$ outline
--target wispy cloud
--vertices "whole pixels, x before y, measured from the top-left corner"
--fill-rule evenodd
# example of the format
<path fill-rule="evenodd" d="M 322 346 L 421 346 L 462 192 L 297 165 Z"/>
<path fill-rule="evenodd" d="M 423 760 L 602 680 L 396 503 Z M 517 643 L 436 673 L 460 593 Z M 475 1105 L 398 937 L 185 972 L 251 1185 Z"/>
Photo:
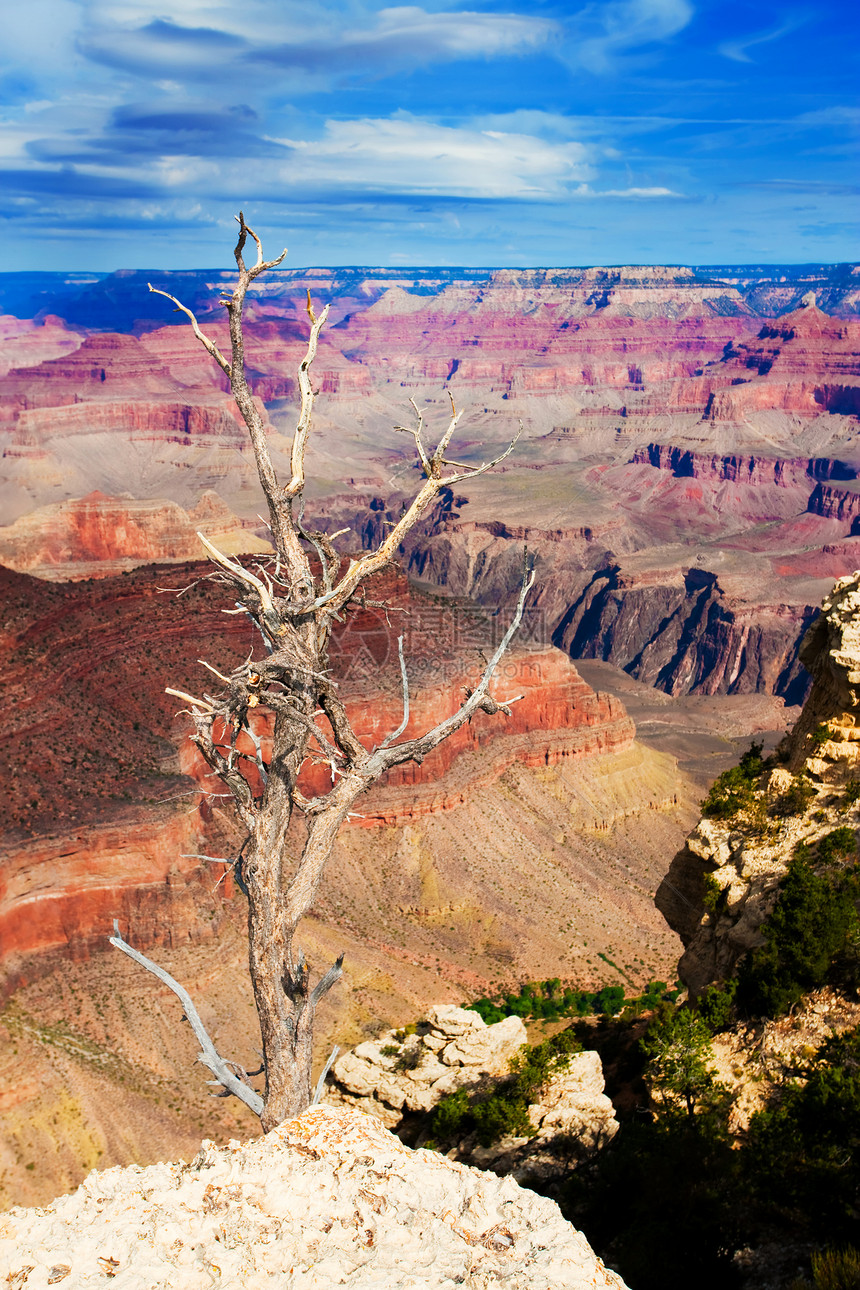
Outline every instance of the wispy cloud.
<path fill-rule="evenodd" d="M 620 61 L 642 56 L 654 46 L 679 34 L 690 22 L 694 15 L 693 5 L 687 0 L 599 0 L 590 4 L 569 18 L 566 55 L 570 62 L 599 74 L 617 71 Z"/>
<path fill-rule="evenodd" d="M 551 20 L 512 13 L 444 12 L 431 13 L 418 6 L 395 7 L 351 17 L 310 5 L 299 22 L 271 7 L 268 23 L 252 22 L 241 34 L 232 28 L 232 18 L 215 25 L 192 25 L 156 16 L 143 23 L 137 13 L 134 20 L 94 26 L 80 42 L 85 55 L 109 66 L 142 75 L 168 76 L 180 71 L 184 77 L 205 78 L 229 71 L 240 82 L 251 75 L 272 78 L 286 71 L 298 77 L 298 88 L 304 90 L 341 78 L 362 80 L 430 64 L 476 58 L 489 59 L 531 52 L 559 34 L 559 26 Z"/>
<path fill-rule="evenodd" d="M 750 63 L 754 61 L 748 51 L 756 46 L 778 40 L 792 32 L 802 25 L 805 19 L 799 16 L 789 19 L 778 26 L 767 30 L 736 39 L 723 42 L 719 44 L 718 49 L 723 56 L 737 62 Z"/>
<path fill-rule="evenodd" d="M 550 143 L 533 135 L 448 127 L 404 115 L 393 118 L 327 122 L 322 139 L 312 141 L 284 139 L 277 141 L 293 150 L 293 155 L 279 173 L 284 181 L 300 187 L 349 189 L 364 192 L 372 191 L 488 198 L 539 198 L 560 195 L 592 175 L 587 147 L 578 142 Z"/>

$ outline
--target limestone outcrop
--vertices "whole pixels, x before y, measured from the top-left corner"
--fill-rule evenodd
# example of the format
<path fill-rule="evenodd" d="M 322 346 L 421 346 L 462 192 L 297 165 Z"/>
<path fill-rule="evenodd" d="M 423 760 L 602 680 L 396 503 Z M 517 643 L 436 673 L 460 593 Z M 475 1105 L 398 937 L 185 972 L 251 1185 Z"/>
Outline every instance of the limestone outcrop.
<path fill-rule="evenodd" d="M 507 1073 L 510 1059 L 528 1039 L 523 1021 L 514 1015 L 488 1026 L 476 1012 L 451 1005 L 434 1006 L 411 1034 L 393 1030 L 342 1055 L 334 1065 L 326 1104 L 354 1106 L 377 1117 L 389 1128 L 398 1129 L 410 1113 L 431 1111 L 444 1097 L 462 1088 L 477 1089 Z M 490 1147 L 482 1147 L 474 1137 L 463 1139 L 450 1154 L 457 1159 L 521 1179 L 552 1178 L 572 1159 L 583 1159 L 609 1140 L 619 1128 L 611 1101 L 605 1094 L 602 1064 L 596 1051 L 574 1054 L 567 1065 L 553 1074 L 528 1112 L 536 1133 L 529 1137 L 506 1137 Z"/>
<path fill-rule="evenodd" d="M 332 1082 L 327 1094 L 328 1103 L 355 1106 L 378 1117 L 388 1128 L 397 1128 L 406 1112 L 427 1112 L 459 1087 L 476 1085 L 489 1076 L 502 1076 L 507 1070 L 509 1060 L 528 1039 L 522 1019 L 511 1016 L 489 1027 L 477 1013 L 451 1004 L 431 1007 L 425 1020 L 408 1035 L 395 1029 L 342 1055 L 332 1067 Z"/>
<path fill-rule="evenodd" d="M 178 1285 L 190 1290 L 221 1284 L 256 1290 L 275 1285 L 290 1290 L 324 1290 L 347 1281 L 358 1290 L 421 1286 L 440 1288 L 464 1283 L 476 1289 L 547 1290 L 607 1287 L 624 1290 L 624 1283 L 596 1257 L 584 1237 L 563 1219 L 555 1203 L 521 1188 L 518 1183 L 457 1164 L 435 1153 L 408 1149 L 371 1117 L 351 1110 L 319 1106 L 256 1141 L 219 1148 L 205 1140 L 195 1161 L 93 1172 L 76 1192 L 41 1210 L 14 1210 L 0 1216 L 0 1278 L 38 1290 L 56 1283 L 73 1290 L 115 1278 L 123 1290 L 149 1290 L 156 1285 Z"/>
<path fill-rule="evenodd" d="M 570 1166 L 587 1158 L 611 1140 L 619 1128 L 612 1102 L 604 1091 L 605 1083 L 600 1055 L 594 1051 L 585 1051 L 571 1056 L 567 1066 L 552 1075 L 540 1092 L 538 1101 L 529 1106 L 529 1117 L 535 1129 L 534 1135 L 528 1138 L 506 1137 L 486 1149 L 475 1140 L 459 1143 L 456 1158 L 492 1171 L 502 1176 L 510 1175 L 524 1183 L 556 1179 Z"/>
<path fill-rule="evenodd" d="M 860 823 L 859 805 L 844 794 L 845 785 L 857 778 L 860 761 L 860 576 L 858 572 L 837 581 L 800 645 L 800 658 L 812 677 L 812 688 L 795 725 L 776 752 L 780 764 L 764 773 L 756 791 L 758 808 L 769 824 L 755 827 L 742 817 L 725 820 L 703 818 L 691 834 L 657 891 L 656 904 L 686 945 L 678 973 L 694 995 L 710 983 L 731 976 L 742 956 L 762 943 L 761 926 L 772 910 L 796 843 L 812 844 L 838 826 Z M 803 809 L 780 810 L 780 799 L 801 785 L 809 797 Z M 709 910 L 705 906 L 706 886 L 712 893 Z"/>

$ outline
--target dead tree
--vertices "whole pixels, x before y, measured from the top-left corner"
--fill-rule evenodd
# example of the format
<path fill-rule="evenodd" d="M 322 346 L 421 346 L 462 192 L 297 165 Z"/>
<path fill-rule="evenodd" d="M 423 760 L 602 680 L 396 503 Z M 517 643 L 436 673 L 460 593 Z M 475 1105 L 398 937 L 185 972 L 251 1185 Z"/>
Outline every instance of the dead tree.
<path fill-rule="evenodd" d="M 413 500 L 376 549 L 344 563 L 329 536 L 304 525 L 305 458 L 314 401 L 310 371 L 329 306 L 317 318 L 308 292 L 309 343 L 299 369 L 300 413 L 291 447 L 290 480 L 279 482 L 271 461 L 263 419 L 246 380 L 242 315 L 246 291 L 259 275 L 279 265 L 286 254 L 265 262 L 260 239 L 240 215 L 235 257 L 239 275 L 232 294 L 222 293 L 231 331 L 229 358 L 201 329 L 191 309 L 161 290 L 189 319 L 195 335 L 225 373 L 251 438 L 274 546 L 272 562 L 253 572 L 200 537 L 221 578 L 229 583 L 236 612 L 246 613 L 260 631 L 261 658 L 244 662 L 227 676 L 204 664 L 223 684 L 217 693 L 197 696 L 172 688 L 166 691 L 186 701 L 194 728 L 191 738 L 230 795 L 247 836 L 240 852 L 240 880 L 248 900 L 249 965 L 261 1031 L 264 1084 L 262 1097 L 250 1085 L 246 1071 L 218 1056 L 186 994 L 176 982 L 117 935 L 111 941 L 176 989 L 203 1048 L 200 1057 L 226 1091 L 236 1094 L 259 1114 L 265 1132 L 306 1109 L 312 1100 L 312 1043 L 315 1013 L 321 999 L 341 975 L 342 956 L 311 986 L 310 969 L 295 942 L 298 925 L 312 906 L 338 831 L 358 797 L 391 768 L 411 760 L 418 762 L 477 713 L 511 712 L 489 695 L 490 679 L 518 626 L 533 575 L 525 568 L 517 607 L 509 627 L 478 682 L 455 713 L 421 736 L 401 740 L 409 720 L 409 692 L 401 637 L 399 647 L 403 693 L 403 720 L 377 747 L 367 748 L 357 737 L 329 669 L 328 651 L 332 628 L 369 577 L 389 564 L 407 534 L 443 490 L 482 474 L 509 455 L 514 443 L 493 460 L 472 468 L 448 460 L 448 450 L 460 414 L 454 408 L 434 449 L 425 443 L 424 416 L 413 402 L 417 422 L 410 428 L 424 479 Z M 305 760 L 326 762 L 332 788 L 308 798 L 298 784 Z M 304 819 L 304 841 L 298 859 L 291 856 L 286 835 L 296 812 Z M 254 718 L 266 709 L 274 718 L 268 762 Z M 249 237 L 256 246 L 256 262 L 249 269 L 243 257 Z"/>

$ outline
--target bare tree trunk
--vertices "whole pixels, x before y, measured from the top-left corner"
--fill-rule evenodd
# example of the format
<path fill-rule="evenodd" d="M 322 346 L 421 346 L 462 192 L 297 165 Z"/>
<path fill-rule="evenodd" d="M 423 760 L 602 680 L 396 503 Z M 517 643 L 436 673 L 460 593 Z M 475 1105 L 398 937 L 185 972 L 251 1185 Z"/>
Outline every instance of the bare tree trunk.
<path fill-rule="evenodd" d="M 414 404 L 415 426 L 395 429 L 412 434 L 425 479 L 411 505 L 375 550 L 350 561 L 345 573 L 330 536 L 303 527 L 304 458 L 314 399 L 309 372 L 329 307 L 317 319 L 308 296 L 309 344 L 299 372 L 301 411 L 292 444 L 290 481 L 280 486 L 269 455 L 264 423 L 245 379 L 242 310 L 247 289 L 259 274 L 278 265 L 284 257 L 264 263 L 260 241 L 240 212 L 236 288 L 224 302 L 230 321 L 231 355 L 228 359 L 201 330 L 191 310 L 163 291 L 190 320 L 196 336 L 229 377 L 233 394 L 248 428 L 268 508 L 275 555 L 254 572 L 225 555 L 200 535 L 221 580 L 230 586 L 237 612 L 245 612 L 258 627 L 266 651 L 259 660 L 242 663 L 228 676 L 203 663 L 224 685 L 216 696 L 168 689 L 188 703 L 196 745 L 229 792 L 248 835 L 236 862 L 238 879 L 248 898 L 249 965 L 261 1030 L 265 1086 L 262 1097 L 245 1088 L 248 1073 L 204 1049 L 203 1058 L 228 1089 L 255 1107 L 266 1132 L 311 1104 L 313 1031 L 317 1005 L 341 974 L 342 955 L 311 987 L 309 967 L 294 941 L 299 923 L 311 907 L 338 832 L 356 798 L 396 764 L 421 759 L 480 710 L 492 714 L 511 710 L 490 698 L 489 682 L 519 623 L 533 578 L 524 556 L 523 585 L 512 624 L 477 685 L 454 714 L 423 735 L 397 742 L 408 725 L 409 701 L 406 665 L 399 640 L 404 709 L 403 722 L 377 748 L 367 749 L 356 736 L 327 668 L 332 622 L 340 618 L 365 580 L 390 562 L 402 540 L 442 490 L 483 473 L 508 455 L 514 443 L 495 460 L 470 469 L 449 461 L 446 455 L 459 416 L 452 402 L 450 419 L 434 450 L 424 446 L 424 415 Z M 299 788 L 299 773 L 307 760 L 328 765 L 333 787 L 326 793 L 308 800 Z M 256 708 L 274 713 L 274 731 L 268 764 L 255 723 Z M 295 810 L 303 815 L 306 835 L 299 858 L 290 855 L 287 838 Z M 257 246 L 257 263 L 248 270 L 242 255 L 249 236 Z M 112 942 L 148 966 L 152 965 L 117 936 Z"/>

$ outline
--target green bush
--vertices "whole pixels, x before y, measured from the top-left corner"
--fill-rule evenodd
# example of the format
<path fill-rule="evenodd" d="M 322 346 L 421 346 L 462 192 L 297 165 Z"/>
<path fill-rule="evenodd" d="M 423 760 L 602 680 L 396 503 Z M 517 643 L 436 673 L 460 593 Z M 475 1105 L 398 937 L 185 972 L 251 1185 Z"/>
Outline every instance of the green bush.
<path fill-rule="evenodd" d="M 790 817 L 803 814 L 816 796 L 816 790 L 810 780 L 802 776 L 796 776 L 789 788 L 776 799 L 771 808 L 771 814 L 777 817 Z"/>
<path fill-rule="evenodd" d="M 753 742 L 741 759 L 739 765 L 724 772 L 717 778 L 701 805 L 703 816 L 721 820 L 732 819 L 741 812 L 754 810 L 756 804 L 755 789 L 764 769 L 764 763 L 761 756 L 763 744 Z"/>
<path fill-rule="evenodd" d="M 434 1110 L 430 1125 L 430 1135 L 433 1141 L 445 1144 L 474 1132 L 482 1146 L 488 1147 L 503 1136 L 532 1137 L 536 1131 L 528 1116 L 528 1107 L 554 1072 L 565 1067 L 573 1053 L 580 1051 L 581 1045 L 571 1030 L 565 1030 L 535 1046 L 524 1045 L 510 1061 L 510 1074 L 488 1092 L 483 1091 L 470 1095 L 464 1088 L 442 1099 Z"/>
<path fill-rule="evenodd" d="M 813 751 L 818 751 L 823 745 L 829 741 L 831 734 L 829 727 L 826 723 L 820 723 L 809 735 L 810 742 Z"/>
<path fill-rule="evenodd" d="M 792 859 L 775 908 L 763 929 L 767 943 L 747 955 L 739 970 L 738 1001 L 743 1010 L 753 1015 L 776 1017 L 783 1015 L 808 991 L 822 985 L 831 978 L 840 955 L 848 949 L 857 925 L 853 885 L 815 872 L 802 851 Z"/>
<path fill-rule="evenodd" d="M 723 889 L 712 873 L 705 873 L 702 878 L 703 894 L 702 899 L 702 903 L 705 909 L 710 913 L 714 913 L 717 907 L 717 903 L 723 891 Z"/>
<path fill-rule="evenodd" d="M 754 1114 L 750 1123 L 746 1160 L 752 1197 L 795 1225 L 802 1225 L 818 1242 L 837 1243 L 856 1236 L 856 1208 L 860 1185 L 860 1026 L 822 1044 L 806 1072 L 806 1083 L 785 1086 L 776 1105 Z"/>
<path fill-rule="evenodd" d="M 736 995 L 738 984 L 737 978 L 731 978 L 719 984 L 713 982 L 701 992 L 696 1001 L 696 1011 L 712 1035 L 729 1028 L 734 1017 Z"/>
<path fill-rule="evenodd" d="M 846 859 L 857 850 L 857 839 L 855 830 L 847 826 L 841 826 L 820 839 L 818 845 L 818 859 L 824 864 Z"/>
<path fill-rule="evenodd" d="M 860 780 L 853 778 L 845 784 L 845 797 L 848 804 L 853 806 L 860 798 Z"/>

